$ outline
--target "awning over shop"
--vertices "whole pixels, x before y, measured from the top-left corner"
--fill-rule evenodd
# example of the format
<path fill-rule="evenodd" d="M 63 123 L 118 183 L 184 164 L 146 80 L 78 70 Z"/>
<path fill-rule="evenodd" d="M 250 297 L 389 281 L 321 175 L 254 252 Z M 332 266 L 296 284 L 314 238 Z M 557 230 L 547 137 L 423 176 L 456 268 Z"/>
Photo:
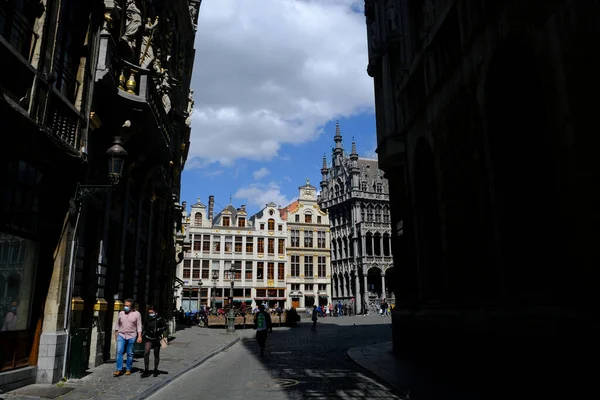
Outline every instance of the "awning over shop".
<path fill-rule="evenodd" d="M 256 297 L 253 299 L 262 301 L 275 300 L 287 300 L 287 298 L 285 297 Z"/>

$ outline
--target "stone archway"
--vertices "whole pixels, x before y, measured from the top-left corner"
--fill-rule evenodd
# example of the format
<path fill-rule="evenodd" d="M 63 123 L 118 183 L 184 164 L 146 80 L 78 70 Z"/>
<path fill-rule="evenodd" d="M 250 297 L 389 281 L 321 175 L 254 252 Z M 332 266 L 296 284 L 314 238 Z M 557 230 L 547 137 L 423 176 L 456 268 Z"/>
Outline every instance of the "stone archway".
<path fill-rule="evenodd" d="M 433 152 L 427 140 L 422 139 L 418 142 L 415 152 L 415 189 L 417 220 L 418 250 L 422 297 L 424 301 L 440 300 L 444 280 L 443 275 L 442 237 L 437 186 L 437 177 Z"/>
<path fill-rule="evenodd" d="M 552 130 L 548 123 L 548 113 L 546 109 L 544 87 L 548 83 L 542 81 L 540 64 L 532 48 L 518 37 L 505 42 L 494 56 L 490 64 L 485 89 L 485 108 L 487 119 L 489 152 L 491 164 L 492 199 L 495 210 L 496 239 L 502 271 L 500 277 L 509 296 L 518 303 L 526 298 L 538 301 L 552 297 L 552 284 L 548 281 L 553 273 L 552 265 L 561 265 L 563 244 L 561 240 L 559 221 L 556 211 L 560 209 L 558 184 L 557 165 L 561 150 L 553 143 Z"/>
<path fill-rule="evenodd" d="M 381 269 L 377 266 L 371 266 L 367 271 L 367 292 L 369 297 L 374 297 L 372 296 L 376 295 L 380 298 L 383 292 L 382 283 L 382 273 Z"/>

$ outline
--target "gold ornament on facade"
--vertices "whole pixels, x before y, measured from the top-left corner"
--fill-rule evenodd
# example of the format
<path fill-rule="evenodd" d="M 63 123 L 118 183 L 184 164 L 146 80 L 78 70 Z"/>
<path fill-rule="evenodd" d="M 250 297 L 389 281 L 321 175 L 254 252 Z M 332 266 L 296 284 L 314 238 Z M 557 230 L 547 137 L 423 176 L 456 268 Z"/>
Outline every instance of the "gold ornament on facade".
<path fill-rule="evenodd" d="M 125 86 L 126 82 L 125 71 L 123 70 L 121 70 L 121 73 L 119 77 L 119 89 L 125 91 Z"/>
<path fill-rule="evenodd" d="M 135 89 L 136 91 L 137 84 L 135 80 L 135 77 L 133 69 L 130 73 L 130 76 L 126 83 L 127 93 L 134 94 L 136 94 Z"/>

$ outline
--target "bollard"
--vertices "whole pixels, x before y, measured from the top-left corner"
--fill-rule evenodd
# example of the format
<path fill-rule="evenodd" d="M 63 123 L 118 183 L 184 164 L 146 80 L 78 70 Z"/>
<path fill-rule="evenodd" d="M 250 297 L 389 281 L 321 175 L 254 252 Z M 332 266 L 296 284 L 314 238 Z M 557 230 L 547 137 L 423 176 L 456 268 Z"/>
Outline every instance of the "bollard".
<path fill-rule="evenodd" d="M 227 316 L 227 332 L 230 333 L 235 333 L 235 314 L 233 310 L 230 310 L 230 311 Z"/>

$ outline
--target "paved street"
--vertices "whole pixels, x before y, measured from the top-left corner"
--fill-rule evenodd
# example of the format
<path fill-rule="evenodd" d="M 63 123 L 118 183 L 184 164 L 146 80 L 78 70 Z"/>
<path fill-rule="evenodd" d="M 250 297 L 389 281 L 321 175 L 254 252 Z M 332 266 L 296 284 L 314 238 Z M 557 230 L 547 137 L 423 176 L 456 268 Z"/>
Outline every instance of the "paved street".
<path fill-rule="evenodd" d="M 317 332 L 310 331 L 310 322 L 303 322 L 294 328 L 275 328 L 275 332 L 268 338 L 266 356 L 261 359 L 259 355 L 259 347 L 254 339 L 255 331 L 251 329 L 238 331 L 242 341 L 171 383 L 149 398 L 153 400 L 172 399 L 174 395 L 180 398 L 197 398 L 200 393 L 205 398 L 253 399 L 299 399 L 398 399 L 389 390 L 367 374 L 363 369 L 348 358 L 347 353 L 348 348 L 364 346 L 391 340 L 391 328 L 390 319 L 377 316 L 319 319 Z"/>

